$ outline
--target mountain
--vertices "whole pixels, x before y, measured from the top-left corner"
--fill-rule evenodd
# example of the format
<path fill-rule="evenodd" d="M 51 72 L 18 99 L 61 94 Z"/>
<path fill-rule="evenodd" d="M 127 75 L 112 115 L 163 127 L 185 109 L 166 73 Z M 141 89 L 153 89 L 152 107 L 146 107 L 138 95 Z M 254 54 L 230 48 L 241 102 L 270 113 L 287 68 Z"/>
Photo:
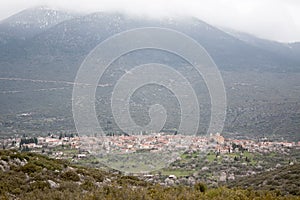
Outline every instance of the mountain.
<path fill-rule="evenodd" d="M 26 41 L 31 38 L 64 21 L 77 17 L 79 15 L 73 13 L 56 10 L 51 9 L 46 7 L 37 7 L 24 10 L 1 21 L 0 22 L 0 56 L 2 61 L 7 59 L 7 57 L 12 58 L 16 55 L 24 54 L 24 49 L 26 45 Z"/>
<path fill-rule="evenodd" d="M 299 50 L 299 43 L 295 42 L 296 43 L 282 43 L 274 41 L 259 38 L 249 34 L 229 29 L 223 29 L 225 32 L 248 44 L 259 48 L 273 53 L 277 55 L 283 55 L 287 57 L 287 58 L 291 60 L 295 60 L 299 61 L 300 60 L 299 55 L 300 51 Z"/>
<path fill-rule="evenodd" d="M 42 132 L 49 130 L 59 130 L 63 127 L 74 131 L 71 109 L 72 85 L 65 83 L 74 81 L 78 68 L 88 53 L 98 44 L 114 34 L 134 28 L 149 27 L 160 27 L 173 29 L 186 34 L 195 40 L 205 48 L 220 69 L 223 77 L 228 99 L 228 107 L 225 132 L 258 135 L 264 134 L 287 137 L 292 140 L 299 138 L 298 133 L 300 129 L 300 116 L 299 103 L 300 95 L 300 58 L 299 43 L 285 44 L 261 39 L 245 34 L 234 34 L 225 32 L 198 19 L 190 17 L 155 19 L 135 17 L 120 13 L 94 13 L 86 15 L 79 15 L 42 8 L 35 8 L 23 11 L 1 22 L 0 27 L 0 67 L 1 89 L 1 102 L 0 111 L 2 115 L 0 130 L 11 132 L 8 122 L 17 120 L 12 129 L 16 132 L 25 132 L 29 131 L 38 132 L 44 127 Z M 200 123 L 202 128 L 200 132 L 205 132 L 210 114 L 210 103 L 208 91 L 201 77 L 196 76 L 195 71 L 188 68 L 186 61 L 169 53 L 152 50 L 133 52 L 123 56 L 111 65 L 112 71 L 102 81 L 112 84 L 133 66 L 153 62 L 170 65 L 188 77 L 189 81 L 196 87 L 196 92 L 199 96 L 201 116 L 205 116 Z M 139 93 L 136 97 L 136 104 L 143 109 L 148 109 L 144 102 L 145 96 L 159 92 L 163 95 L 159 100 L 173 116 L 180 111 L 174 109 L 179 103 L 165 103 L 173 98 L 171 94 L 158 88 L 152 88 L 145 94 Z M 108 108 L 110 95 L 113 87 L 106 87 L 97 90 L 97 104 L 101 116 L 107 116 L 101 120 L 103 124 L 112 119 L 111 112 Z M 54 123 L 39 122 L 33 124 L 15 118 L 14 113 L 29 112 L 35 113 L 38 121 L 38 117 L 57 117 L 65 120 L 58 120 Z M 135 115 L 138 122 L 143 124 L 149 120 L 149 116 L 137 111 Z M 179 118 L 167 120 L 168 128 L 176 128 Z M 157 101 L 155 96 L 147 103 Z M 10 81 L 4 78 L 12 78 Z"/>
<path fill-rule="evenodd" d="M 2 28 L 12 37 L 26 39 L 21 44 L 13 41 L 1 49 L 2 55 L 0 61 L 4 61 L 14 67 L 20 65 L 28 65 L 26 69 L 32 71 L 31 67 L 35 65 L 40 65 L 53 58 L 56 63 L 58 56 L 62 60 L 45 70 L 52 70 L 55 65 L 63 71 L 66 66 L 72 66 L 72 76 L 67 75 L 61 79 L 73 80 L 79 64 L 85 56 L 89 52 L 98 44 L 105 39 L 112 35 L 128 29 L 151 26 L 163 27 L 173 29 L 185 33 L 201 44 L 208 52 L 221 70 L 237 70 L 242 71 L 247 70 L 285 72 L 286 71 L 299 71 L 300 67 L 300 61 L 297 56 L 290 56 L 298 53 L 292 53 L 293 49 L 289 49 L 290 54 L 285 51 L 284 44 L 264 45 L 264 49 L 259 45 L 254 45 L 239 39 L 195 18 L 186 18 L 158 20 L 135 18 L 123 14 L 109 13 L 96 13 L 84 16 L 76 17 L 62 12 L 39 8 L 40 9 L 26 10 L 2 22 Z M 19 74 L 30 76 L 30 74 L 24 74 L 23 71 L 17 73 Z M 281 50 L 274 52 L 276 45 Z M 19 56 L 15 60 L 15 54 Z M 141 60 L 148 58 L 140 57 Z M 41 67 L 37 66 L 34 70 Z"/>
<path fill-rule="evenodd" d="M 21 39 L 24 40 L 32 37 L 62 22 L 73 18 L 77 16 L 77 14 L 61 11 L 55 10 L 45 7 L 38 7 L 24 10 L 8 18 L 1 21 L 0 24 L 0 31 L 1 41 L 5 43 L 7 38 Z"/>

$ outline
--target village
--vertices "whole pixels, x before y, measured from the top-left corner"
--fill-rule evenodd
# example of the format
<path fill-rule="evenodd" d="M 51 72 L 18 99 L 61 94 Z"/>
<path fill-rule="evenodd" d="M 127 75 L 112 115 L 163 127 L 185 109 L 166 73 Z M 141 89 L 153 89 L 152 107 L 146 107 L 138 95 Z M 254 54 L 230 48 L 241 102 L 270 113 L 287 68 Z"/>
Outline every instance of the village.
<path fill-rule="evenodd" d="M 125 135 L 103 136 L 80 136 L 72 134 L 58 134 L 60 135 L 49 134 L 43 137 L 30 137 L 26 136 L 10 138 L 0 140 L 0 144 L 3 149 L 12 149 L 22 151 L 33 152 L 46 155 L 55 159 L 64 159 L 74 164 L 85 165 L 101 168 L 105 167 L 99 158 L 102 155 L 108 155 L 113 154 L 126 155 L 131 153 L 148 152 L 156 153 L 170 151 L 180 151 L 184 153 L 175 159 L 168 167 L 151 172 L 143 173 L 141 177 L 147 181 L 165 185 L 184 184 L 189 185 L 201 181 L 205 182 L 209 185 L 214 187 L 234 180 L 239 177 L 249 176 L 275 169 L 282 166 L 291 165 L 300 161 L 300 142 L 270 141 L 266 138 L 262 138 L 254 140 L 246 139 L 234 139 L 226 138 L 220 134 L 211 134 L 208 136 L 188 136 L 177 134 L 160 133 L 147 135 Z"/>
<path fill-rule="evenodd" d="M 105 136 L 79 136 L 76 134 L 55 135 L 49 134 L 43 137 L 26 137 L 28 136 L 9 138 L 0 140 L 0 144 L 3 149 L 18 149 L 22 151 L 30 151 L 39 153 L 50 154 L 52 157 L 61 159 L 84 158 L 93 152 L 112 153 L 130 153 L 144 151 L 154 152 L 167 150 L 184 149 L 188 151 L 213 152 L 220 154 L 224 154 L 234 152 L 245 151 L 254 153 L 259 152 L 265 153 L 270 152 L 284 152 L 286 148 L 296 147 L 300 148 L 300 142 L 268 141 L 267 137 L 259 140 L 233 139 L 225 138 L 218 133 L 207 136 L 190 136 L 175 134 L 157 133 L 159 134 L 143 135 L 135 135 Z M 64 153 L 64 150 L 73 150 L 74 155 Z"/>

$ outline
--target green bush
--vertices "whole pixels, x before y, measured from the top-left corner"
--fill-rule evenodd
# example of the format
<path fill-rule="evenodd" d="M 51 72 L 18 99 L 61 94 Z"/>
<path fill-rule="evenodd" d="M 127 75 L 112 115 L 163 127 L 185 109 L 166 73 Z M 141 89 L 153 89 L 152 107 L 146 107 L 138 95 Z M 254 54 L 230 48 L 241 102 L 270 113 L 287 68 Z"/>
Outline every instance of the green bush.
<path fill-rule="evenodd" d="M 81 188 L 88 191 L 93 191 L 96 187 L 93 182 L 92 180 L 86 180 L 82 183 L 84 184 L 81 184 Z"/>
<path fill-rule="evenodd" d="M 25 165 L 21 167 L 21 171 L 25 173 L 28 173 L 29 174 L 42 171 L 43 168 L 34 164 L 35 163 L 28 162 L 30 163 L 28 163 Z"/>
<path fill-rule="evenodd" d="M 69 170 L 61 174 L 61 178 L 64 180 L 69 181 L 73 181 L 77 182 L 75 181 L 80 181 L 80 178 L 76 172 L 71 170 Z"/>
<path fill-rule="evenodd" d="M 14 153 L 9 156 L 13 159 L 17 158 L 21 160 L 27 159 L 26 160 L 28 161 L 30 159 L 28 155 L 27 157 L 27 154 L 24 153 L 24 154 L 17 152 Z"/>
<path fill-rule="evenodd" d="M 9 161 L 9 157 L 5 155 L 3 155 L 3 157 L 2 155 L 0 159 L 7 162 Z"/>
<path fill-rule="evenodd" d="M 63 167 L 59 164 L 56 164 L 58 163 L 52 161 L 52 160 L 43 159 L 40 159 L 32 161 L 34 164 L 43 168 L 46 168 L 48 170 L 53 170 L 51 171 L 58 170 L 62 170 Z"/>
<path fill-rule="evenodd" d="M 46 188 L 50 188 L 50 184 L 48 182 L 44 181 L 36 181 L 30 184 L 30 190 L 40 190 L 44 191 Z"/>
<path fill-rule="evenodd" d="M 95 178 L 93 179 L 97 182 L 102 182 L 104 180 L 105 174 L 104 172 L 99 170 L 93 169 L 88 169 L 80 168 L 75 171 L 79 174 L 85 175 L 83 176 L 89 176 L 93 178 Z"/>
<path fill-rule="evenodd" d="M 64 181 L 60 183 L 60 188 L 59 186 L 58 190 L 63 191 L 69 191 L 74 193 L 77 192 L 75 193 L 80 193 L 80 187 L 77 183 L 70 181 Z"/>
<path fill-rule="evenodd" d="M 134 186 L 147 186 L 148 184 L 148 183 L 144 181 L 139 179 L 139 178 L 132 176 L 122 176 L 121 178 L 117 180 L 117 183 L 123 186 L 131 185 Z"/>
<path fill-rule="evenodd" d="M 194 189 L 197 191 L 201 191 L 199 192 L 205 193 L 207 190 L 207 186 L 203 183 L 197 183 L 194 185 Z"/>

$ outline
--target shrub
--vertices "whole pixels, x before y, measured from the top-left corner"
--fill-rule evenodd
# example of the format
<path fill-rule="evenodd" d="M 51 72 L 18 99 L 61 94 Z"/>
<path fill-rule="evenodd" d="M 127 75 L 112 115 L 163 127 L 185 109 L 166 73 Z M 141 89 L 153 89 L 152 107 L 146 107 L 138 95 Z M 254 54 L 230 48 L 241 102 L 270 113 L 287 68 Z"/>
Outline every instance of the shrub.
<path fill-rule="evenodd" d="M 49 170 L 61 170 L 62 168 L 62 166 L 51 160 L 41 159 L 37 160 L 34 160 L 33 162 L 34 164 L 42 167 L 43 168 L 45 168 Z"/>
<path fill-rule="evenodd" d="M 85 180 L 83 184 L 82 183 L 81 188 L 85 190 L 90 191 L 94 190 L 96 187 L 92 181 L 93 180 Z"/>
<path fill-rule="evenodd" d="M 9 161 L 9 157 L 5 155 L 3 155 L 2 157 L 1 155 L 1 160 L 8 162 Z"/>
<path fill-rule="evenodd" d="M 61 174 L 61 178 L 64 180 L 71 181 L 80 181 L 80 178 L 76 172 L 71 170 L 69 170 Z"/>
<path fill-rule="evenodd" d="M 148 184 L 148 183 L 144 181 L 139 179 L 139 178 L 132 176 L 122 176 L 121 178 L 117 180 L 117 183 L 124 186 L 126 185 L 127 187 L 127 185 L 140 186 L 147 186 Z"/>
<path fill-rule="evenodd" d="M 101 182 L 103 181 L 105 176 L 103 171 L 98 170 L 94 169 L 86 169 L 80 168 L 75 171 L 79 174 L 81 174 L 85 176 L 89 176 L 93 178 L 93 180 L 94 178 L 96 182 Z"/>
<path fill-rule="evenodd" d="M 25 155 L 27 154 L 22 154 L 18 152 L 16 152 L 12 154 L 9 156 L 13 159 L 17 158 L 21 160 L 27 159 L 26 160 L 28 161 L 29 160 L 29 156 Z"/>
<path fill-rule="evenodd" d="M 27 163 L 27 164 L 21 167 L 21 171 L 25 173 L 28 173 L 29 174 L 42 171 L 42 167 L 36 165 L 32 163 Z"/>
<path fill-rule="evenodd" d="M 197 183 L 194 185 L 194 189 L 203 193 L 205 193 L 207 190 L 207 186 L 203 183 Z"/>
<path fill-rule="evenodd" d="M 30 190 L 42 190 L 42 191 L 46 189 L 46 188 L 50 188 L 50 184 L 48 182 L 44 181 L 38 181 L 31 183 L 30 188 Z"/>
<path fill-rule="evenodd" d="M 61 183 L 59 189 L 59 190 L 64 192 L 69 191 L 73 192 L 73 193 L 77 192 L 76 193 L 80 192 L 80 188 L 78 184 L 74 182 L 69 181 L 65 181 Z"/>

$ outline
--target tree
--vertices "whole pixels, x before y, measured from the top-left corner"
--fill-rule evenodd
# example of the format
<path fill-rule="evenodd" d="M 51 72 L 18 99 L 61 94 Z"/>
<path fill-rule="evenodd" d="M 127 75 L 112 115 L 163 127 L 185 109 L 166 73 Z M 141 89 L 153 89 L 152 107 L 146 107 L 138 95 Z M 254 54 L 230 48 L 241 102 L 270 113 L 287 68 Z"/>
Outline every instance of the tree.
<path fill-rule="evenodd" d="M 33 139 L 35 144 L 37 145 L 38 144 L 38 140 L 35 136 Z"/>
<path fill-rule="evenodd" d="M 238 159 L 235 155 L 234 160 L 234 161 L 238 161 Z"/>
<path fill-rule="evenodd" d="M 203 193 L 205 193 L 207 189 L 207 186 L 203 183 L 197 183 L 194 185 L 194 189 L 199 191 Z"/>
<path fill-rule="evenodd" d="M 245 159 L 246 162 L 250 162 L 250 160 L 247 156 Z"/>

